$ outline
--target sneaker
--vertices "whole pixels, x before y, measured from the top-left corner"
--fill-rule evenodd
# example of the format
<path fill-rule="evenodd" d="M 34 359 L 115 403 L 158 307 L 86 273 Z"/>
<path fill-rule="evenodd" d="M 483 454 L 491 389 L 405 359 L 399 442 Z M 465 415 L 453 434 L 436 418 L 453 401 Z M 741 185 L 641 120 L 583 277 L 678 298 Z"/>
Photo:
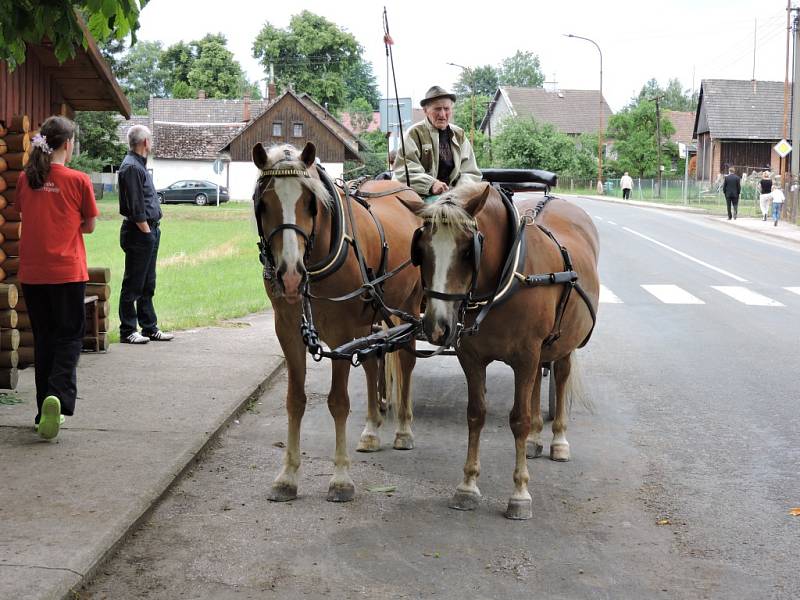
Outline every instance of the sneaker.
<path fill-rule="evenodd" d="M 128 336 L 121 339 L 121 343 L 134 344 L 147 344 L 150 340 L 136 331 L 135 331 Z"/>
<path fill-rule="evenodd" d="M 60 402 L 58 398 L 54 396 L 47 396 L 43 402 L 38 430 L 39 435 L 44 439 L 54 439 L 58 434 L 63 417 L 60 411 Z"/>
<path fill-rule="evenodd" d="M 60 415 L 59 421 L 59 425 L 62 426 L 65 422 L 65 417 L 64 415 Z M 34 432 L 38 432 L 39 428 L 39 423 L 35 423 L 34 426 Z"/>
<path fill-rule="evenodd" d="M 160 330 L 156 330 L 154 333 L 146 334 L 149 339 L 155 341 L 171 341 L 174 337 L 174 335 L 170 333 L 166 333 Z"/>

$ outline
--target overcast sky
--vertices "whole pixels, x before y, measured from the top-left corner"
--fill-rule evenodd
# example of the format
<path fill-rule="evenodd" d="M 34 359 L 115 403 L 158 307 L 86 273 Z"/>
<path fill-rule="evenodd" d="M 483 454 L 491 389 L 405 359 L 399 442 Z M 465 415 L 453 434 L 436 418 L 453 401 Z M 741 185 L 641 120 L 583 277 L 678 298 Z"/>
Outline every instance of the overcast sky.
<path fill-rule="evenodd" d="M 162 41 L 166 46 L 182 39 L 187 41 L 220 31 L 228 38 L 228 46 L 253 80 L 265 77 L 262 69 L 250 52 L 253 40 L 266 22 L 285 29 L 292 15 L 307 10 L 322 15 L 353 34 L 365 49 L 364 58 L 372 63 L 381 94 L 385 95 L 387 77 L 382 25 L 382 7 L 387 8 L 391 33 L 395 41 L 394 56 L 399 95 L 412 97 L 415 105 L 433 83 L 451 87 L 461 71 L 445 63 L 452 62 L 467 66 L 496 65 L 519 50 L 538 54 L 547 81 L 556 81 L 561 89 L 598 89 L 599 79 L 599 54 L 591 43 L 562 37 L 568 32 L 595 40 L 603 52 L 603 92 L 613 111 L 620 110 L 647 80 L 654 77 L 664 86 L 670 77 L 678 77 L 685 88 L 699 87 L 702 78 L 752 79 L 755 47 L 755 78 L 784 81 L 786 30 L 786 0 L 533 0 L 492 0 L 482 3 L 388 0 L 384 2 L 313 0 L 298 2 L 227 0 L 150 0 L 141 15 L 140 39 Z"/>

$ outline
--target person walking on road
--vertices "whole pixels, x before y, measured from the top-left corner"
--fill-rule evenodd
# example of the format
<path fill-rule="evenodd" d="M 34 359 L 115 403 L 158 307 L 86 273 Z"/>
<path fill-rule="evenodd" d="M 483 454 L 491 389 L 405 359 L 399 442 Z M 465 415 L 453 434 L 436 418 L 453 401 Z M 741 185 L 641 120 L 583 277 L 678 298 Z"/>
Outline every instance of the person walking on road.
<path fill-rule="evenodd" d="M 620 181 L 620 186 L 622 190 L 624 200 L 629 200 L 631 195 L 631 191 L 633 186 L 633 181 L 628 172 L 625 172 Z"/>
<path fill-rule="evenodd" d="M 741 180 L 739 176 L 735 174 L 735 169 L 730 166 L 728 173 L 725 177 L 723 185 L 723 193 L 726 199 L 728 220 L 737 219 L 739 198 L 741 193 Z"/>
<path fill-rule="evenodd" d="M 29 160 L 18 180 L 16 207 L 21 214 L 25 234 L 20 241 L 18 274 L 33 332 L 35 360 L 34 366 L 37 408 L 34 426 L 43 439 L 52 439 L 57 436 L 66 416 L 74 415 L 77 393 L 77 366 L 81 352 L 85 326 L 84 300 L 88 271 L 83 235 L 94 231 L 98 211 L 89 175 L 66 167 L 72 157 L 75 140 L 75 124 L 65 117 L 53 116 L 45 120 L 32 142 Z"/>
<path fill-rule="evenodd" d="M 146 160 L 151 148 L 152 133 L 144 125 L 135 125 L 128 130 L 129 151 L 122 162 L 118 173 L 119 189 L 119 211 L 123 218 L 120 233 L 120 245 L 125 254 L 125 267 L 121 288 L 119 306 L 120 330 L 120 342 L 132 344 L 144 344 L 150 341 L 171 341 L 174 336 L 158 329 L 157 318 L 153 302 L 156 284 L 156 268 L 160 237 L 160 222 L 162 215 L 151 176 L 146 167 Z M 141 329 L 141 334 L 137 329 L 137 322 Z"/>
<path fill-rule="evenodd" d="M 781 187 L 781 181 L 780 176 L 776 176 L 775 181 L 775 186 L 771 194 L 772 200 L 772 217 L 776 228 L 781 217 L 783 205 L 784 205 L 785 197 Z"/>
<path fill-rule="evenodd" d="M 768 170 L 766 170 L 762 173 L 762 177 L 759 183 L 760 189 L 759 204 L 763 219 L 765 222 L 770 212 L 770 203 L 773 183 Z"/>

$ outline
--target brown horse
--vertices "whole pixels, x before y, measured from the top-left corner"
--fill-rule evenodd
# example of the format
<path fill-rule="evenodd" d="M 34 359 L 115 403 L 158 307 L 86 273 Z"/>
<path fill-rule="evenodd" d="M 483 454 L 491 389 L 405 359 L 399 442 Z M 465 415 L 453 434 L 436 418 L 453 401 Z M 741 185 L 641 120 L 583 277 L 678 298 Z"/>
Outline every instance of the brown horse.
<path fill-rule="evenodd" d="M 485 376 L 487 364 L 497 360 L 512 366 L 515 376 L 515 396 L 509 419 L 516 445 L 515 489 L 508 503 L 507 518 L 522 519 L 531 518 L 531 497 L 528 491 L 529 476 L 526 459 L 526 441 L 533 427 L 531 442 L 534 456 L 541 452 L 539 437 L 542 427 L 540 404 L 541 364 L 553 361 L 557 392 L 557 408 L 550 451 L 553 460 L 569 460 L 569 445 L 565 436 L 567 417 L 566 395 L 573 351 L 589 339 L 599 298 L 598 256 L 599 244 L 597 231 L 588 215 L 573 204 L 553 198 L 541 207 L 532 200 L 518 201 L 515 206 L 504 200 L 496 189 L 484 183 L 460 187 L 444 195 L 434 204 L 405 203 L 425 221 L 412 242 L 412 259 L 420 265 L 427 303 L 422 325 L 427 339 L 435 345 L 456 345 L 456 352 L 467 379 L 469 440 L 463 481 L 457 488 L 450 507 L 463 510 L 476 509 L 480 493 L 477 483 L 480 470 L 479 439 L 485 419 Z M 480 329 L 469 331 L 478 319 Z M 569 250 L 565 256 L 560 245 Z"/>
<path fill-rule="evenodd" d="M 330 300 L 358 290 L 363 283 L 362 266 L 377 274 L 382 268 L 389 273 L 407 260 L 411 237 L 419 222 L 396 198 L 413 203 L 419 196 L 393 181 L 370 182 L 361 189 L 372 192 L 369 211 L 364 204 L 344 199 L 315 167 L 315 146 L 308 142 L 302 152 L 287 144 L 265 149 L 260 143 L 253 148 L 253 159 L 260 172 L 254 199 L 265 269 L 265 286 L 275 312 L 275 329 L 288 365 L 288 388 L 287 395 L 288 435 L 283 468 L 274 481 L 269 499 L 283 502 L 297 497 L 297 475 L 300 462 L 299 437 L 305 406 L 306 347 L 300 333 L 304 295 L 311 294 L 311 311 L 321 339 L 333 349 L 350 340 L 368 335 L 381 316 L 373 303 L 363 300 L 364 293 L 342 302 Z M 354 499 L 354 485 L 348 470 L 350 463 L 346 440 L 346 423 L 350 410 L 347 386 L 351 363 L 346 360 L 333 360 L 328 405 L 335 424 L 334 472 L 329 487 L 328 500 L 340 502 Z M 394 448 L 413 449 L 411 392 L 410 377 L 416 358 L 408 352 L 397 353 L 400 398 L 396 398 L 397 426 Z M 409 265 L 382 283 L 385 304 L 418 316 L 421 292 L 417 269 Z M 378 431 L 381 424 L 378 391 L 378 361 L 371 359 L 362 363 L 367 379 L 368 418 L 357 449 L 361 451 L 380 450 Z M 355 239 L 364 261 L 358 262 Z"/>

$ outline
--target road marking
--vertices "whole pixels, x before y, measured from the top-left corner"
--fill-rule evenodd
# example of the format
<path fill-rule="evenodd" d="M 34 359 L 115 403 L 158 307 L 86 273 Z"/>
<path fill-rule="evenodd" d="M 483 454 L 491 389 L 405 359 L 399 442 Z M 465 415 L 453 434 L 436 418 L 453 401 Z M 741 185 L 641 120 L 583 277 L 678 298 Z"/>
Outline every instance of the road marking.
<path fill-rule="evenodd" d="M 705 302 L 676 285 L 667 284 L 665 285 L 641 285 L 641 287 L 665 304 L 705 304 Z"/>
<path fill-rule="evenodd" d="M 609 220 L 606 222 L 612 225 L 618 225 L 614 222 Z"/>
<path fill-rule="evenodd" d="M 793 287 L 789 286 L 791 287 L 784 287 L 787 291 L 800 295 L 800 287 Z"/>
<path fill-rule="evenodd" d="M 785 305 L 742 286 L 710 286 L 713 288 L 746 305 L 782 307 Z"/>
<path fill-rule="evenodd" d="M 627 227 L 622 228 L 630 233 L 631 233 L 679 255 L 689 260 L 714 271 L 721 274 L 743 283 L 747 282 L 748 280 L 705 262 L 679 250 Z"/>
<path fill-rule="evenodd" d="M 601 221 L 605 220 L 602 218 L 604 217 L 599 216 L 595 216 L 594 219 Z"/>
<path fill-rule="evenodd" d="M 620 304 L 624 302 L 615 294 L 612 291 L 602 284 L 600 286 L 600 291 L 599 302 L 602 303 Z"/>

